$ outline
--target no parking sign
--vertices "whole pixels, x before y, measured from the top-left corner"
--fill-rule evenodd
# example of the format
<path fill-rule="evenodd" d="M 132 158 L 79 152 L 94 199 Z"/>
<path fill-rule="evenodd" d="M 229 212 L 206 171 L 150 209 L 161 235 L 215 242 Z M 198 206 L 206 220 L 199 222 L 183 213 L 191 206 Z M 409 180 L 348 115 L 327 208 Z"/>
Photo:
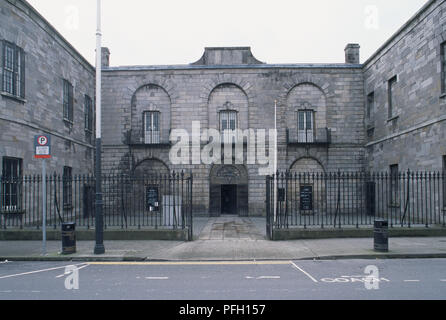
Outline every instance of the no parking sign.
<path fill-rule="evenodd" d="M 35 150 L 35 158 L 38 159 L 46 159 L 51 158 L 51 140 L 50 136 L 46 135 L 38 135 L 40 136 L 35 136 L 35 142 L 34 140 Z"/>
<path fill-rule="evenodd" d="M 46 159 L 51 158 L 51 137 L 48 135 L 39 135 L 34 138 L 35 159 L 43 159 L 42 164 L 42 179 L 45 183 L 42 183 L 42 233 L 43 243 L 42 254 L 46 255 L 47 252 L 46 247 L 46 213 L 47 205 L 46 201 L 47 197 L 46 168 Z"/>

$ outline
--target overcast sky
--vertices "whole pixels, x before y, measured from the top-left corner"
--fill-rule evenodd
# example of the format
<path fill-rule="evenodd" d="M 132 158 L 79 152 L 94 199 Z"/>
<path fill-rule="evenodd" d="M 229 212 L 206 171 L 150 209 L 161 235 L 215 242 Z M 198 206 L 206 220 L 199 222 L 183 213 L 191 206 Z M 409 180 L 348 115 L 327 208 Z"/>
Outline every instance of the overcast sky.
<path fill-rule="evenodd" d="M 111 66 L 132 65 L 155 65 L 188 64 L 196 61 L 202 56 L 204 47 L 227 46 L 250 46 L 255 57 L 261 61 L 269 63 L 344 63 L 344 49 L 347 43 L 359 43 L 361 47 L 361 63 L 367 59 L 395 32 L 427 2 L 427 0 L 226 0 L 125 0 L 103 0 L 103 45 L 111 50 Z M 96 0 L 27 0 L 88 60 L 94 65 L 95 52 Z"/>

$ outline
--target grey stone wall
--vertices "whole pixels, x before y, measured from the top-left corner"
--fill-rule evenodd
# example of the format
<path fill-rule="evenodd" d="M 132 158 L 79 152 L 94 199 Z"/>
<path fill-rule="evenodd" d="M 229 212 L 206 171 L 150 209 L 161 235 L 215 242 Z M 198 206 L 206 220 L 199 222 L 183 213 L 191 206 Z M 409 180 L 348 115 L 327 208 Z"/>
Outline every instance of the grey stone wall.
<path fill-rule="evenodd" d="M 299 65 L 246 65 L 228 66 L 204 66 L 190 65 L 171 67 L 116 67 L 106 68 L 103 72 L 103 100 L 104 116 L 103 120 L 104 170 L 115 173 L 124 170 L 131 172 L 136 164 L 146 159 L 156 159 L 162 161 L 171 171 L 191 170 L 194 175 L 194 199 L 195 213 L 207 214 L 210 204 L 209 188 L 210 174 L 212 169 L 210 165 L 200 164 L 173 165 L 169 159 L 169 148 L 164 146 L 125 146 L 125 131 L 133 125 L 133 118 L 138 116 L 132 108 L 132 101 L 140 88 L 146 86 L 156 86 L 168 95 L 169 104 L 160 105 L 160 112 L 171 117 L 171 129 L 183 129 L 192 135 L 192 121 L 199 121 L 202 129 L 219 127 L 218 112 L 226 108 L 225 104 L 229 101 L 230 109 L 238 112 L 238 127 L 242 129 L 274 129 L 274 103 L 277 99 L 279 138 L 279 170 L 289 170 L 297 160 L 310 159 L 322 164 L 324 171 L 350 170 L 354 171 L 364 169 L 364 135 L 363 76 L 361 66 L 355 66 L 342 64 L 313 66 Z M 292 146 L 287 144 L 286 135 L 286 128 L 297 129 L 297 118 L 289 118 L 305 102 L 311 104 L 317 112 L 316 119 L 317 127 L 330 128 L 332 135 L 332 143 L 328 146 Z M 249 183 L 249 215 L 263 215 L 265 208 L 265 176 L 259 175 L 259 168 L 265 166 L 246 164 Z M 147 99 L 145 107 L 151 105 Z"/>
<path fill-rule="evenodd" d="M 0 4 L 0 41 L 4 40 L 14 43 L 25 51 L 25 73 L 26 89 L 24 101 L 12 99 L 4 95 L 0 95 L 0 167 L 2 157 L 14 157 L 23 159 L 23 174 L 36 174 L 41 172 L 41 161 L 34 160 L 34 136 L 41 134 L 50 134 L 52 138 L 52 149 L 53 157 L 48 163 L 47 167 L 50 172 L 55 171 L 60 174 L 65 166 L 73 167 L 73 174 L 87 173 L 92 172 L 94 157 L 94 135 L 85 132 L 84 111 L 84 96 L 88 95 L 94 100 L 95 93 L 94 68 L 68 43 L 64 40 L 54 28 L 50 25 L 25 1 L 2 0 Z M 62 79 L 70 81 L 74 87 L 74 117 L 72 125 L 63 121 L 63 107 L 62 103 L 63 85 Z M 2 60 L 2 50 L 0 50 L 0 64 Z"/>
<path fill-rule="evenodd" d="M 365 97 L 374 91 L 375 102 L 370 118 L 365 120 L 365 125 L 369 132 L 367 140 L 367 156 L 366 161 L 370 170 L 377 171 L 388 171 L 390 165 L 398 164 L 400 170 L 442 170 L 442 158 L 446 153 L 446 98 L 441 91 L 441 54 L 440 49 L 441 43 L 446 42 L 445 16 L 446 2 L 441 0 L 431 1 L 407 24 L 403 30 L 391 39 L 373 56 L 364 64 Z M 397 75 L 397 82 L 395 86 L 395 96 L 393 105 L 394 117 L 388 118 L 388 80 Z"/>

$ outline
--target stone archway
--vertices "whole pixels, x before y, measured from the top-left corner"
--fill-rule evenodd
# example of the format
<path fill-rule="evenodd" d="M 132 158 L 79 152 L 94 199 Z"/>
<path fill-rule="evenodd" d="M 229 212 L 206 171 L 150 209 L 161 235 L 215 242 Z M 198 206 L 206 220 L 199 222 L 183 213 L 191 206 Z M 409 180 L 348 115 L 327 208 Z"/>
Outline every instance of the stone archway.
<path fill-rule="evenodd" d="M 325 169 L 318 161 L 312 158 L 301 158 L 294 162 L 290 169 L 290 182 L 288 188 L 288 195 L 287 195 L 292 211 L 297 212 L 302 215 L 313 215 L 322 214 L 326 209 L 326 191 Z"/>
<path fill-rule="evenodd" d="M 142 176 L 146 176 L 150 175 L 153 176 L 168 176 L 170 172 L 170 171 L 167 165 L 163 162 L 161 160 L 150 158 L 151 159 L 146 159 L 138 163 L 135 167 L 133 171 L 133 175 L 141 177 Z"/>
<path fill-rule="evenodd" d="M 128 188 L 130 195 L 124 200 L 127 204 L 127 211 L 133 211 L 137 208 L 146 212 L 159 213 L 166 210 L 164 202 L 171 196 L 174 188 L 171 186 L 170 173 L 168 166 L 160 160 L 152 158 L 149 158 L 137 163 L 132 173 Z M 170 219 L 167 223 L 172 223 Z"/>
<path fill-rule="evenodd" d="M 248 173 L 246 167 L 243 165 L 214 165 L 210 172 L 210 216 L 219 216 L 223 214 L 228 214 L 240 216 L 248 216 Z"/>

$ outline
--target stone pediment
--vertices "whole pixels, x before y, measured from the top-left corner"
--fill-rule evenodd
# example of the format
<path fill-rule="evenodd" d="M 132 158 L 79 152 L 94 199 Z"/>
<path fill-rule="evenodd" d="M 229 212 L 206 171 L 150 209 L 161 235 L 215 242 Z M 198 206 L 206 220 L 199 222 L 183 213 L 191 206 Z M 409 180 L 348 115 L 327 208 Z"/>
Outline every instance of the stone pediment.
<path fill-rule="evenodd" d="M 202 65 L 206 66 L 219 65 L 254 65 L 265 64 L 254 57 L 251 51 L 251 47 L 213 47 L 211 48 L 205 48 L 205 51 L 201 59 L 190 65 Z"/>

